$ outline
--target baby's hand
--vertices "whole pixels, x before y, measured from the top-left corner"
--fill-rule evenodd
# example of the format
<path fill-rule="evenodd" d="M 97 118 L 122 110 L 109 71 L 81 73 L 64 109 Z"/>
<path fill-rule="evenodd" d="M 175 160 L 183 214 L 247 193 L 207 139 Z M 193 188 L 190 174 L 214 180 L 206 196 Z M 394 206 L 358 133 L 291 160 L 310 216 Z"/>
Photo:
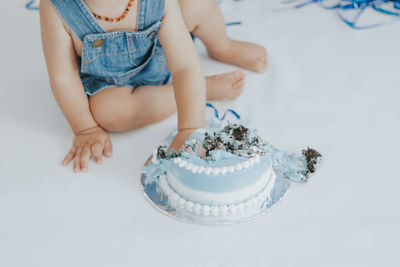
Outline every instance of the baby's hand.
<path fill-rule="evenodd" d="M 185 141 L 189 139 L 190 135 L 195 131 L 198 129 L 192 128 L 194 129 L 189 129 L 179 130 L 177 135 L 176 135 L 169 148 L 171 150 L 179 151 L 182 146 L 183 146 Z"/>
<path fill-rule="evenodd" d="M 86 172 L 88 167 L 88 163 L 92 154 L 97 164 L 102 164 L 102 154 L 110 158 L 112 154 L 112 144 L 109 136 L 101 127 L 95 126 L 79 132 L 75 135 L 72 147 L 62 162 L 62 165 L 65 166 L 74 158 L 73 168 L 73 172 L 77 172 L 81 171 Z"/>

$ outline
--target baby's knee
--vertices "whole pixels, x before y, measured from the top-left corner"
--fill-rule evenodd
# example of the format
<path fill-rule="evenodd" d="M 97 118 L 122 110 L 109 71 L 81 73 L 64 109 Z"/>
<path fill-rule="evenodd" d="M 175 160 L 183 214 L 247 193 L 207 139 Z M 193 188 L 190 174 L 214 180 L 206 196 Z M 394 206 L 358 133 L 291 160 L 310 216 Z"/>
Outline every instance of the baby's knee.
<path fill-rule="evenodd" d="M 104 129 L 108 131 L 114 131 L 116 127 L 115 122 L 116 121 L 111 118 L 115 116 L 113 109 L 111 109 L 100 102 L 98 101 L 90 101 L 90 107 L 91 113 L 97 124 Z"/>
<path fill-rule="evenodd" d="M 90 101 L 90 109 L 93 117 L 99 126 L 105 130 L 111 132 L 119 132 L 127 130 L 127 125 L 132 118 L 132 114 L 128 114 L 121 106 L 114 103 L 110 103 L 109 101 Z"/>

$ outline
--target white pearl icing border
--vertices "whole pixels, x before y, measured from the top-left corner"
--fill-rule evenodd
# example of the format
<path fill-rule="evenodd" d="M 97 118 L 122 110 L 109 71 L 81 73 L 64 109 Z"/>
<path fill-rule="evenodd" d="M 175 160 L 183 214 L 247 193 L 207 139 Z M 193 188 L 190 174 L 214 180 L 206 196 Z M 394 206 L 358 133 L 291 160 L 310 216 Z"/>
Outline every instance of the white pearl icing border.
<path fill-rule="evenodd" d="M 256 207 L 259 207 L 266 198 L 269 190 L 271 190 L 275 180 L 275 173 L 274 176 L 265 188 L 259 193 L 254 197 L 250 199 L 240 203 L 235 204 L 214 206 L 199 204 L 185 199 L 178 195 L 169 185 L 165 175 L 161 175 L 159 178 L 159 184 L 161 188 L 167 196 L 170 203 L 172 207 L 185 209 L 198 215 L 209 216 L 223 216 L 234 215 L 242 213 Z"/>
<path fill-rule="evenodd" d="M 241 171 L 242 169 L 246 169 L 260 162 L 260 155 L 256 154 L 255 155 L 255 156 L 248 159 L 240 163 L 234 164 L 236 165 L 210 168 L 212 167 L 207 167 L 196 165 L 185 160 L 181 158 L 174 158 L 173 161 L 176 164 L 181 168 L 185 168 L 187 170 L 192 172 L 193 173 L 197 173 L 201 174 L 203 173 L 207 175 L 223 175 L 228 173 L 232 173 L 236 171 Z"/>

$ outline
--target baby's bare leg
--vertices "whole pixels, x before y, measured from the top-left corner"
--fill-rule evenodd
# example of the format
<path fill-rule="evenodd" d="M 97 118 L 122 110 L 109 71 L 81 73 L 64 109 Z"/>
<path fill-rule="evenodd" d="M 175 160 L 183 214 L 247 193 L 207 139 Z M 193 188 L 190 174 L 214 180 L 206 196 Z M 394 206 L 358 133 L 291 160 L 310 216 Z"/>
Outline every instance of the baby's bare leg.
<path fill-rule="evenodd" d="M 176 106 L 173 88 L 172 84 L 157 86 L 142 86 L 137 88 L 132 92 L 131 88 L 127 86 L 123 87 L 114 87 L 105 89 L 90 97 L 89 101 L 91 112 L 98 125 L 108 131 L 117 132 L 138 128 L 163 120 L 176 112 Z M 234 72 L 212 76 L 206 78 L 207 90 L 207 100 L 233 99 L 239 96 L 242 90 L 244 82 L 244 75 L 243 71 L 236 71 Z"/>
<path fill-rule="evenodd" d="M 207 48 L 209 55 L 214 59 L 239 66 L 244 68 L 258 72 L 264 72 L 267 67 L 267 56 L 265 48 L 257 44 L 232 40 L 227 36 L 225 23 L 218 5 L 215 0 L 180 0 L 180 3 L 184 19 L 188 30 L 200 38 L 204 43 Z"/>
<path fill-rule="evenodd" d="M 171 84 L 161 86 L 143 86 L 136 88 L 133 92 L 129 86 L 108 88 L 94 95 L 89 98 L 90 109 L 92 114 L 98 125 L 108 131 L 115 132 L 123 131 L 140 127 L 163 120 L 175 112 L 175 101 Z"/>

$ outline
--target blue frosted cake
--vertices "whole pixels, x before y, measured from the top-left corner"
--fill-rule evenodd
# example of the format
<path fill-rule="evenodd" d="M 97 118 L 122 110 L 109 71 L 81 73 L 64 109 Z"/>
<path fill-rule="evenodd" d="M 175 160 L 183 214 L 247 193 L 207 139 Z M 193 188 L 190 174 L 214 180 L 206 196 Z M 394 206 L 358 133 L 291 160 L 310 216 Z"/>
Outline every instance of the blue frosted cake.
<path fill-rule="evenodd" d="M 224 128 L 209 130 L 199 130 L 193 134 L 180 152 L 168 152 L 168 142 L 154 151 L 150 165 L 142 169 L 146 175 L 154 177 L 162 194 L 166 196 L 170 206 L 182 212 L 191 213 L 195 216 L 237 216 L 243 214 L 256 214 L 269 198 L 276 180 L 276 171 L 293 178 L 305 181 L 310 173 L 314 172 L 315 166 L 319 161 L 320 154 L 314 150 L 303 151 L 303 157 L 297 161 L 294 167 L 275 168 L 284 161 L 293 160 L 293 156 L 285 154 L 275 149 L 267 143 L 263 139 L 258 133 L 243 126 L 228 123 Z M 171 134 L 170 141 L 175 136 Z"/>

